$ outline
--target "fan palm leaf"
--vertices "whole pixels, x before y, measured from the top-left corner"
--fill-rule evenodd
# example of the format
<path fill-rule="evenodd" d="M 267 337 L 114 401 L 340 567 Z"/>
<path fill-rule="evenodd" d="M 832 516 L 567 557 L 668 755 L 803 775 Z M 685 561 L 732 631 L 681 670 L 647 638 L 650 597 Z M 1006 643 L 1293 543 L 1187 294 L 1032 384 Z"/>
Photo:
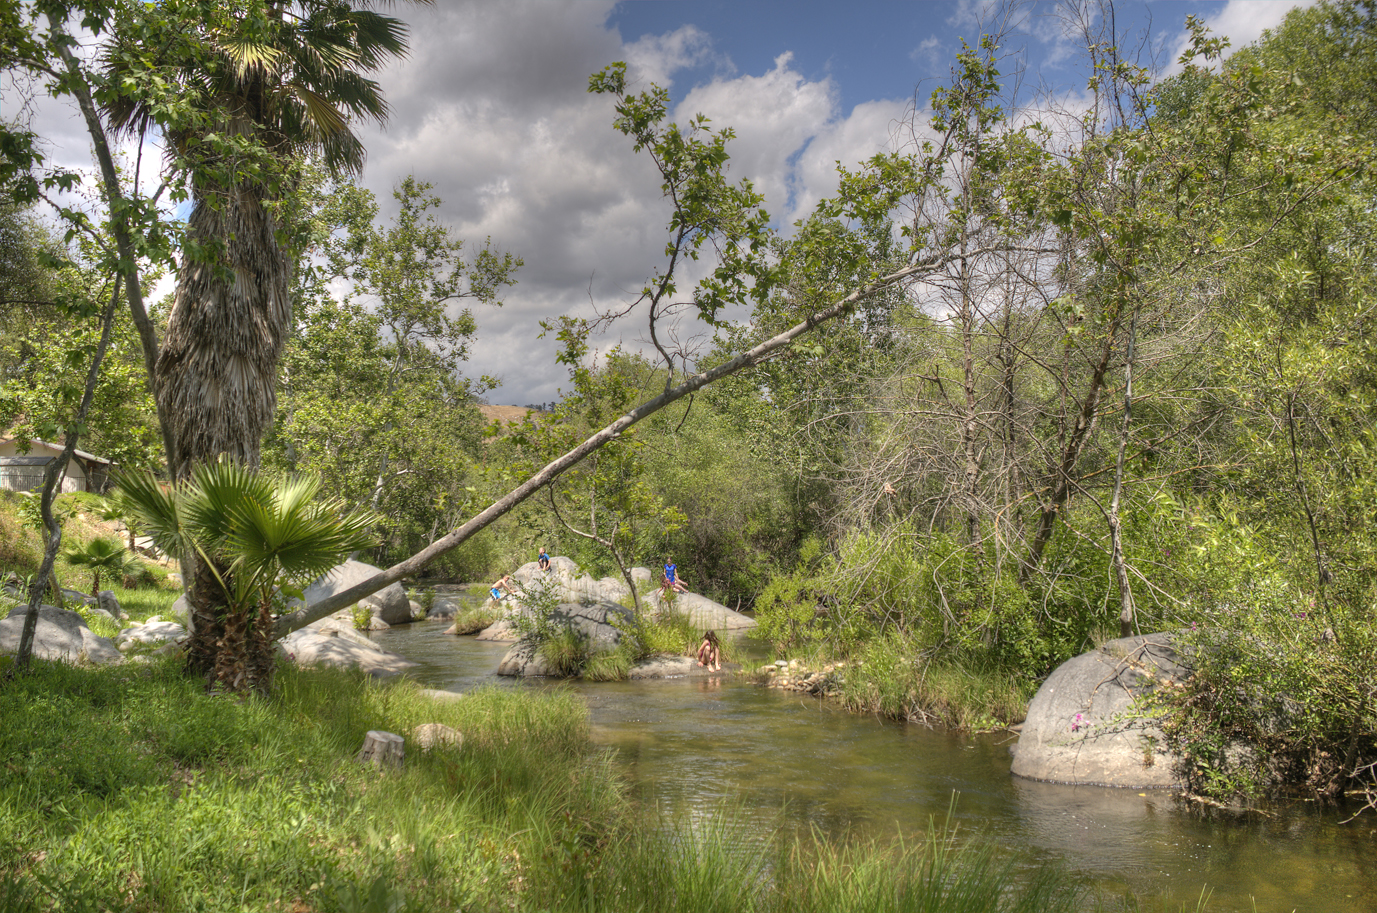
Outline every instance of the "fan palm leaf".
<path fill-rule="evenodd" d="M 70 546 L 64 553 L 65 559 L 73 566 L 87 569 L 92 572 L 92 595 L 96 596 L 99 591 L 100 578 L 103 573 L 116 578 L 131 566 L 132 560 L 121 543 L 104 537 L 94 539 L 86 543 Z"/>

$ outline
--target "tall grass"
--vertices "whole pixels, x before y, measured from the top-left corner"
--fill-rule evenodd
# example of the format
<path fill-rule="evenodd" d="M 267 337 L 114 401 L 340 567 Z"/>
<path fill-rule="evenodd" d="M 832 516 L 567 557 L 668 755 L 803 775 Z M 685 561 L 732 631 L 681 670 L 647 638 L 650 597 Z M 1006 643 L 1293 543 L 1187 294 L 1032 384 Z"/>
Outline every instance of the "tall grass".
<path fill-rule="evenodd" d="M 634 829 L 607 846 L 552 846 L 544 861 L 565 877 L 539 880 L 531 896 L 538 908 L 565 913 L 641 910 L 681 913 L 1069 913 L 1094 908 L 1097 903 L 1071 878 L 1049 867 L 1020 877 L 989 843 L 958 841 L 954 834 L 938 827 L 919 843 L 830 842 L 816 835 L 758 834 L 729 808 L 708 817 Z"/>
<path fill-rule="evenodd" d="M 846 708 L 856 712 L 877 713 L 890 718 L 971 730 L 998 728 L 1022 720 L 1039 682 L 1013 672 L 998 670 L 982 670 L 934 660 L 918 643 L 897 633 L 887 633 L 864 643 L 848 656 L 843 670 L 837 677 L 837 697 Z M 828 661 L 818 655 L 809 664 L 820 667 Z"/>
<path fill-rule="evenodd" d="M 208 694 L 169 664 L 92 670 L 38 663 L 39 672 L 0 687 L 0 766 L 8 772 L 0 781 L 0 908 L 123 910 L 364 909 L 381 898 L 384 909 L 482 908 L 513 896 L 523 860 L 539 853 L 531 834 L 551 830 L 616 827 L 623 809 L 622 791 L 603 758 L 590 753 L 583 707 L 573 696 L 486 691 L 452 702 L 433 702 L 410 685 L 382 686 L 356 676 L 282 669 L 273 699 L 241 702 Z M 369 728 L 408 734 L 422 722 L 441 722 L 465 733 L 464 748 L 411 754 L 402 769 L 381 774 L 352 760 Z"/>

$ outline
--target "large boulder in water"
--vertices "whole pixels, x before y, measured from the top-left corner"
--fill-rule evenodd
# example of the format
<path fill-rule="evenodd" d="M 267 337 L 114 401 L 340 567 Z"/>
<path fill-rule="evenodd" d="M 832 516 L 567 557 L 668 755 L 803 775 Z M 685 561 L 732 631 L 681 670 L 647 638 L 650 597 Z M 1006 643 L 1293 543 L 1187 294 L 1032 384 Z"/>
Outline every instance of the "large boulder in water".
<path fill-rule="evenodd" d="M 551 557 L 550 571 L 541 573 L 536 562 L 528 563 L 512 574 L 513 578 L 524 588 L 536 587 L 545 579 L 558 587 L 558 599 L 572 603 L 624 603 L 630 599 L 630 590 L 621 576 L 596 579 L 582 573 L 572 560 L 562 556 Z M 686 615 L 694 627 L 724 631 L 743 631 L 757 626 L 755 620 L 701 595 L 689 592 L 675 594 L 673 601 L 662 600 L 658 590 L 650 586 L 659 579 L 648 567 L 632 567 L 630 573 L 633 581 L 643 593 L 641 605 L 656 613 L 670 610 Z M 520 604 L 519 593 L 516 602 Z"/>
<path fill-rule="evenodd" d="M 77 612 L 43 605 L 39 609 L 33 644 L 33 655 L 44 659 L 101 664 L 114 664 L 123 662 L 124 658 L 111 640 L 95 635 Z M 14 608 L 0 623 L 0 653 L 17 653 L 23 625 L 29 611 L 27 604 Z"/>
<path fill-rule="evenodd" d="M 1135 703 L 1165 682 L 1182 680 L 1190 673 L 1170 634 L 1161 633 L 1111 640 L 1098 649 L 1066 661 L 1049 676 L 1034 697 L 1014 751 L 1013 773 L 1021 777 L 1058 783 L 1136 788 L 1165 788 L 1178 786 L 1174 756 L 1162 750 L 1162 735 L 1154 720 Z"/>
<path fill-rule="evenodd" d="M 634 616 L 631 611 L 615 603 L 602 602 L 593 604 L 561 603 L 550 613 L 550 623 L 555 626 L 570 626 L 586 640 L 590 652 L 607 652 L 619 645 L 623 637 L 622 628 L 631 622 Z M 509 676 L 544 676 L 552 674 L 544 660 L 537 655 L 535 643 L 529 639 L 522 639 L 508 652 L 499 665 L 498 674 Z"/>
<path fill-rule="evenodd" d="M 534 587 L 546 581 L 556 586 L 556 597 L 563 602 L 576 603 L 619 602 L 630 597 L 630 591 L 624 579 L 619 576 L 612 576 L 596 579 L 582 572 L 575 562 L 565 556 L 552 556 L 549 571 L 542 572 L 537 562 L 529 562 L 511 574 L 513 578 L 522 588 Z M 652 578 L 651 570 L 643 567 L 634 567 L 629 570 L 634 583 L 644 589 Z M 521 597 L 518 591 L 517 600 Z"/>

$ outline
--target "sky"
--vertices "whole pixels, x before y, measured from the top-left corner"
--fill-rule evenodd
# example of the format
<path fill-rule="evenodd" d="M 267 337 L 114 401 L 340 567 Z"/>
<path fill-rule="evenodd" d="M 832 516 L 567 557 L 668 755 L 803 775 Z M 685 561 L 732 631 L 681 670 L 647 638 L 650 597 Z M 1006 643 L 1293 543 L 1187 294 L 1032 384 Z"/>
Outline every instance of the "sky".
<path fill-rule="evenodd" d="M 538 339 L 541 322 L 565 313 L 586 317 L 627 304 L 662 261 L 668 213 L 652 163 L 612 128 L 612 100 L 586 93 L 588 75 L 615 61 L 626 61 L 635 87 L 658 84 L 671 92 L 677 123 L 701 111 L 718 128 L 734 128 L 729 176 L 750 179 L 766 198 L 766 209 L 784 232 L 836 187 L 836 162 L 852 165 L 892 146 L 906 117 L 925 111 L 930 93 L 946 79 L 962 40 L 975 44 L 985 24 L 1011 7 L 969 0 L 918 2 L 914 0 L 552 0 L 435 0 L 433 7 L 393 6 L 410 27 L 411 54 L 377 76 L 392 108 L 386 127 L 359 127 L 369 158 L 361 182 L 378 196 L 385 219 L 396 212 L 390 191 L 407 174 L 431 183 L 443 203 L 438 216 L 472 246 L 488 239 L 525 260 L 501 308 L 475 307 L 478 330 L 467 373 L 496 375 L 503 383 L 486 398 L 496 404 L 552 402 L 567 385 L 567 369 L 556 363 L 554 339 Z M 1238 47 L 1248 45 L 1300 3 L 1287 0 L 1159 1 L 1115 4 L 1115 24 L 1133 50 L 1168 74 L 1184 43 L 1186 15 L 1195 14 Z M 1086 84 L 1062 3 L 1035 2 L 1013 8 L 1004 73 L 1019 71 L 1027 95 L 1074 97 Z M 34 125 L 51 139 L 53 160 L 88 166 L 89 150 L 70 111 L 42 109 Z M 645 326 L 632 315 L 595 341 L 598 348 L 644 346 Z M 13 114 L 13 90 L 3 97 Z"/>

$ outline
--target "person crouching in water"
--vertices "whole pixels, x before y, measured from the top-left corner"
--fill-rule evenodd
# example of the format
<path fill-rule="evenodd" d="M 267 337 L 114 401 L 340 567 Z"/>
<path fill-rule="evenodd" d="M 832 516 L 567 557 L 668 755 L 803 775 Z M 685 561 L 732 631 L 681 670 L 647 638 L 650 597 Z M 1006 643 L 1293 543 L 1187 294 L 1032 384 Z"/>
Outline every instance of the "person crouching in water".
<path fill-rule="evenodd" d="M 713 630 L 709 630 L 705 633 L 697 653 L 697 665 L 708 668 L 712 671 L 720 671 L 721 665 L 721 648 L 719 640 Z"/>

